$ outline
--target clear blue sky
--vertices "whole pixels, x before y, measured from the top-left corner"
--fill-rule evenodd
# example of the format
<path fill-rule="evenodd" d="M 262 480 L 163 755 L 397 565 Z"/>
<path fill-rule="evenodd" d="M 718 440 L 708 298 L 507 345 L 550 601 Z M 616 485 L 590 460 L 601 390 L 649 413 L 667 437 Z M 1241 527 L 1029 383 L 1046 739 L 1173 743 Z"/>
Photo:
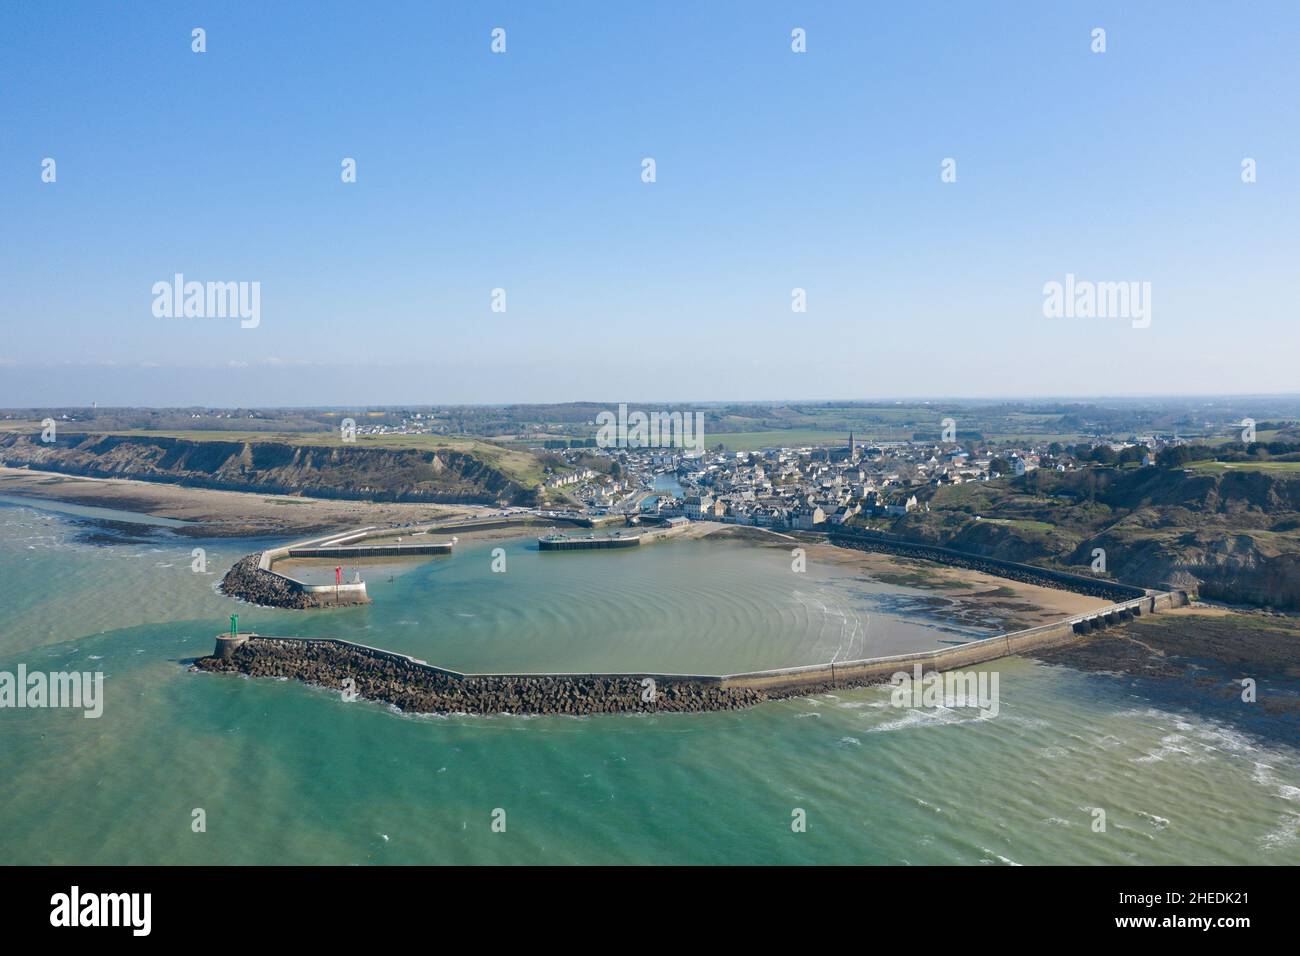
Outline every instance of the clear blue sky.
<path fill-rule="evenodd" d="M 1300 3 L 1241 4 L 1166 2 L 802 3 L 4 4 L 0 19 L 0 404 L 346 404 L 1277 392 L 1297 390 L 1300 283 Z M 180 272 L 188 279 L 261 282 L 261 324 L 153 317 L 151 286 Z M 1042 285 L 1065 277 L 1152 283 L 1152 323 L 1043 317 Z M 491 28 L 506 28 L 508 53 L 490 53 Z M 806 28 L 808 53 L 790 52 L 791 28 Z M 791 313 L 791 288 L 807 289 L 808 313 Z M 1258 183 L 1241 183 L 1242 157 L 1258 161 Z M 340 182 L 342 158 L 357 159 L 358 183 Z M 191 28 L 206 28 L 208 52 L 191 53 Z M 489 311 L 492 288 L 507 289 L 507 313 Z M 944 157 L 957 159 L 957 183 L 939 182 Z M 1107 52 L 1090 51 L 1090 30 L 1107 29 Z M 57 183 L 41 183 L 42 158 L 57 160 Z M 641 182 L 641 159 L 656 159 L 658 182 Z"/>

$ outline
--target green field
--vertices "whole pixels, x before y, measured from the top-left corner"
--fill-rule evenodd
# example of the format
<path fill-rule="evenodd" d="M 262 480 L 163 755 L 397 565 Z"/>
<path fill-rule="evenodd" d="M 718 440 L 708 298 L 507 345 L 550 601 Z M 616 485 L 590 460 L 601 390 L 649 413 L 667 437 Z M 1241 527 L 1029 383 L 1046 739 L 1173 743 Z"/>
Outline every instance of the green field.
<path fill-rule="evenodd" d="M 1209 461 L 1189 463 L 1187 469 L 1194 472 L 1213 474 L 1221 474 L 1231 471 L 1253 471 L 1286 476 L 1300 476 L 1300 461 L 1223 462 Z"/>
<path fill-rule="evenodd" d="M 729 451 L 755 451 L 768 447 L 794 447 L 806 445 L 841 445 L 847 447 L 848 432 L 836 432 L 807 429 L 778 429 L 762 431 L 717 433 L 704 432 L 704 443 L 706 448 L 714 448 L 720 443 Z M 866 440 L 866 436 L 858 436 L 855 432 L 855 437 Z"/>
<path fill-rule="evenodd" d="M 1233 443 L 1239 443 L 1243 440 L 1239 431 L 1226 435 L 1198 438 L 1200 443 L 1217 447 Z M 1262 443 L 1286 439 L 1282 435 L 1281 430 L 1275 429 L 1258 430 L 1255 437 L 1256 441 Z"/>
<path fill-rule="evenodd" d="M 982 522 L 990 524 L 1009 526 L 1023 530 L 1047 533 L 1055 530 L 1055 526 L 1047 522 L 1025 519 L 981 518 Z"/>
<path fill-rule="evenodd" d="M 471 437 L 435 435 L 357 435 L 355 442 L 344 443 L 338 431 L 302 432 L 276 432 L 270 431 L 193 429 L 89 431 L 73 422 L 60 424 L 61 434 L 94 434 L 154 438 L 167 438 L 198 442 L 246 442 L 279 443 L 300 446 L 359 447 L 401 450 L 434 450 L 447 449 L 466 453 L 505 474 L 524 487 L 530 487 L 543 480 L 542 463 L 529 451 Z M 6 422 L 0 430 L 35 435 L 40 432 L 40 423 Z"/>

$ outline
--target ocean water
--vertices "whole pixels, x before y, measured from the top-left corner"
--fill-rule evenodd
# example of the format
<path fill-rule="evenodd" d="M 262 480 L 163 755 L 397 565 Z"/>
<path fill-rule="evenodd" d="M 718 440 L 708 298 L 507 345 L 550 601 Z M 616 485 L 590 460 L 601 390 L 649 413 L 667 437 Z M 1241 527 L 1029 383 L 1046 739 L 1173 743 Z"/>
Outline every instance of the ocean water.
<path fill-rule="evenodd" d="M 363 575 L 374 603 L 312 615 L 284 612 L 243 616 L 269 633 L 340 636 L 410 654 L 433 663 L 468 672 L 533 671 L 640 671 L 717 674 L 867 657 L 942 646 L 939 642 L 975 639 L 997 632 L 997 619 L 958 623 L 925 591 L 872 581 L 842 561 L 818 561 L 822 552 L 809 548 L 805 572 L 792 573 L 790 548 L 717 540 L 667 540 L 626 551 L 538 552 L 535 536 L 457 545 L 455 556 L 365 566 Z M 315 562 L 314 572 L 295 562 L 290 572 L 317 584 L 334 581 L 332 562 Z M 504 561 L 504 572 L 492 572 L 493 560 Z M 344 580 L 351 580 L 353 568 L 344 567 Z"/>
<path fill-rule="evenodd" d="M 100 720 L 69 710 L 0 710 L 0 859 L 7 863 L 358 864 L 471 863 L 1294 864 L 1300 862 L 1300 751 L 1282 723 L 1230 721 L 1222 709 L 1191 707 L 1152 684 L 1012 659 L 986 666 L 999 675 L 999 714 L 982 720 L 973 709 L 894 709 L 888 688 L 849 690 L 718 714 L 572 718 L 410 716 L 295 683 L 190 673 L 183 661 L 206 653 L 231 610 L 263 633 L 338 634 L 469 670 L 590 669 L 738 670 L 793 662 L 896 633 L 897 616 L 921 614 L 927 606 L 906 592 L 811 565 L 797 601 L 779 549 L 681 541 L 627 554 L 538 555 L 523 542 L 488 542 L 388 577 L 371 573 L 374 606 L 306 615 L 242 607 L 212 590 L 227 566 L 258 543 L 184 540 L 156 526 L 124 544 L 87 544 L 87 517 L 4 505 L 0 509 L 0 671 L 103 671 L 107 696 Z M 509 571 L 492 580 L 490 548 L 505 547 Z M 911 637 L 932 642 L 953 634 L 921 623 Z M 191 571 L 194 547 L 206 549 L 208 574 Z M 1098 807 L 1106 812 L 1105 833 L 1092 828 Z M 791 830 L 796 810 L 807 819 L 804 833 Z M 196 809 L 205 817 L 206 832 L 192 832 Z"/>

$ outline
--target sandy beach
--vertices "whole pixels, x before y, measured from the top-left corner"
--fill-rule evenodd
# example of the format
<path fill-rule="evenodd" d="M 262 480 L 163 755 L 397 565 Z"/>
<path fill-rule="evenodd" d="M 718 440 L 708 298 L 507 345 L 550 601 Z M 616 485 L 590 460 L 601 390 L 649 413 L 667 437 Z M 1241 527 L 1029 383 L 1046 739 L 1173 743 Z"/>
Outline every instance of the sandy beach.
<path fill-rule="evenodd" d="M 0 466 L 0 495 L 43 498 L 83 506 L 115 509 L 188 522 L 176 533 L 197 537 L 305 536 L 369 525 L 391 525 L 491 514 L 499 510 L 477 505 L 447 505 L 384 503 L 227 491 L 134 480 L 90 478 Z"/>
<path fill-rule="evenodd" d="M 691 526 L 691 537 L 727 535 L 745 538 L 761 546 L 790 550 L 796 547 L 804 548 L 808 563 L 826 561 L 847 569 L 856 569 L 873 580 L 919 588 L 933 593 L 937 600 L 953 602 L 958 608 L 971 612 L 994 609 L 1009 620 L 1013 629 L 1033 627 L 1110 604 L 1106 599 L 998 577 L 982 572 L 884 554 L 843 548 L 822 542 L 811 543 L 762 529 L 704 523 Z"/>

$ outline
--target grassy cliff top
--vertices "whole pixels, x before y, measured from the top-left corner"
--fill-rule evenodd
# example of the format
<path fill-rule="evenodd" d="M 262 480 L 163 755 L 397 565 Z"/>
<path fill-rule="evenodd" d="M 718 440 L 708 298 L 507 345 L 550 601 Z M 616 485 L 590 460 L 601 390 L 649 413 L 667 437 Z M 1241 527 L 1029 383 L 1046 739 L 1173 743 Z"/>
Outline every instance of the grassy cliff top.
<path fill-rule="evenodd" d="M 543 480 L 543 466 L 538 457 L 527 450 L 467 436 L 430 435 L 370 435 L 358 434 L 354 442 L 344 443 L 338 431 L 278 431 L 193 429 L 123 430 L 86 428 L 82 423 L 59 423 L 59 432 L 71 435 L 96 435 L 171 439 L 196 442 L 218 442 L 271 443 L 295 446 L 368 448 L 424 451 L 451 450 L 469 455 L 496 469 L 523 487 L 532 487 Z M 37 434 L 42 430 L 39 422 L 12 421 L 0 424 L 0 432 Z"/>

